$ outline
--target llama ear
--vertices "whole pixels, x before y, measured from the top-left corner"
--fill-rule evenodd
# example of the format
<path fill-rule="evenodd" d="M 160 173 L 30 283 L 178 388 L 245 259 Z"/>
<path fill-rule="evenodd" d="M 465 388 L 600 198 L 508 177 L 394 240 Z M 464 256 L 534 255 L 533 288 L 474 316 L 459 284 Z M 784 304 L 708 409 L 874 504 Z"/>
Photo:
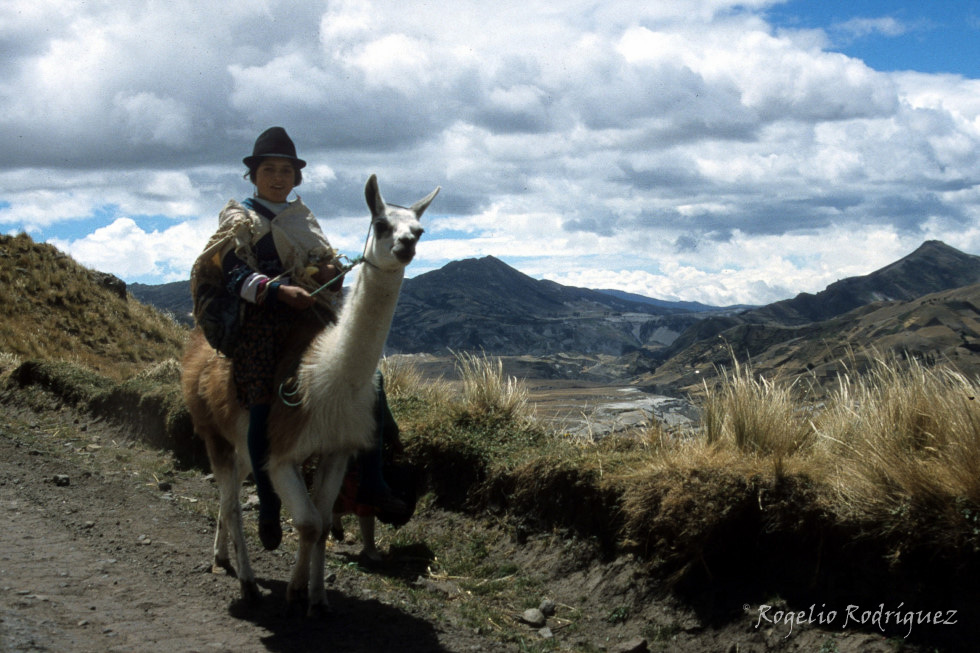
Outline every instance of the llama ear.
<path fill-rule="evenodd" d="M 440 191 L 442 187 L 438 187 L 428 195 L 428 196 L 412 205 L 411 210 L 416 214 L 416 218 L 420 218 L 422 214 Z"/>
<path fill-rule="evenodd" d="M 376 174 L 372 174 L 367 182 L 365 189 L 365 197 L 373 218 L 385 214 L 385 203 L 380 193 Z"/>

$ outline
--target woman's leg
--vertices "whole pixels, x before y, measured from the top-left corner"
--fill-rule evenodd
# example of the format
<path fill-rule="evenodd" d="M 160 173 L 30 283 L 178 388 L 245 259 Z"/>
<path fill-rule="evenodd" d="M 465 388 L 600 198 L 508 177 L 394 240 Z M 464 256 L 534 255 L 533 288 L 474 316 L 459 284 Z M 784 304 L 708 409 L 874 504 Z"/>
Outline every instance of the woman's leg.
<path fill-rule="evenodd" d="M 269 449 L 268 432 L 269 404 L 255 404 L 250 407 L 250 418 L 247 441 L 259 502 L 258 526 L 260 540 L 267 550 L 275 550 L 281 542 L 282 532 L 280 521 L 281 502 L 274 490 L 266 468 Z"/>
<path fill-rule="evenodd" d="M 395 513 L 407 511 L 407 505 L 393 494 L 383 477 L 382 471 L 384 454 L 384 435 L 393 431 L 397 435 L 397 427 L 388 405 L 383 383 L 383 379 L 380 372 L 376 372 L 375 384 L 377 391 L 377 399 L 375 407 L 377 418 L 377 427 L 375 435 L 375 448 L 360 453 L 358 457 L 359 471 L 357 502 L 375 507 L 382 511 Z"/>

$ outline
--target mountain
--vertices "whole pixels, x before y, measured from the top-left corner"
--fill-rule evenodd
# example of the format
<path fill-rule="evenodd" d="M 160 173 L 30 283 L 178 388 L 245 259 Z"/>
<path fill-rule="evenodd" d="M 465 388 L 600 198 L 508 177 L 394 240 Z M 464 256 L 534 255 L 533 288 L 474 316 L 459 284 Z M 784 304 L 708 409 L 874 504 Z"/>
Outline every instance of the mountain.
<path fill-rule="evenodd" d="M 724 331 L 719 337 L 698 340 L 637 379 L 637 383 L 650 389 L 694 390 L 721 370 L 733 368 L 733 353 L 739 361 L 750 361 L 754 373 L 770 378 L 781 376 L 792 379 L 801 375 L 824 387 L 833 386 L 839 373 L 857 374 L 864 371 L 875 356 L 913 357 L 928 365 L 943 361 L 970 377 L 980 376 L 980 283 L 933 293 L 910 301 L 885 301 L 872 303 L 827 320 L 796 326 L 741 324 Z"/>
<path fill-rule="evenodd" d="M 129 284 L 128 289 L 131 294 L 141 302 L 151 305 L 164 312 L 169 314 L 182 324 L 193 327 L 194 322 L 192 312 L 192 306 L 189 281 L 180 281 L 164 284 L 151 285 L 135 283 Z"/>
<path fill-rule="evenodd" d="M 462 301 L 468 309 L 475 309 L 479 312 L 513 314 L 539 314 L 543 316 L 562 316 L 579 311 L 591 312 L 600 311 L 641 312 L 648 314 L 671 314 L 682 310 L 617 297 L 598 291 L 561 285 L 551 281 L 535 279 L 518 271 L 493 256 L 454 261 L 439 269 L 406 280 L 400 300 L 420 301 L 434 308 L 457 307 Z"/>
<path fill-rule="evenodd" d="M 773 322 L 787 325 L 800 324 L 824 320 L 876 301 L 908 301 L 926 294 L 980 282 L 980 257 L 964 253 L 939 241 L 926 241 L 915 251 L 903 258 L 867 275 L 839 280 L 816 294 L 801 293 L 794 298 L 777 302 L 742 314 L 752 322 Z"/>
<path fill-rule="evenodd" d="M 680 335 L 662 355 L 668 358 L 699 341 L 714 338 L 739 325 L 799 326 L 825 320 L 877 301 L 908 301 L 930 293 L 969 285 L 980 282 L 980 257 L 962 252 L 939 241 L 926 241 L 912 253 L 897 261 L 867 275 L 842 279 L 815 294 L 802 293 L 791 299 L 784 300 L 731 315 L 709 316 Z"/>
<path fill-rule="evenodd" d="M 388 341 L 389 350 L 400 353 L 443 352 L 447 350 L 481 350 L 494 355 L 540 355 L 561 352 L 618 355 L 646 346 L 660 348 L 670 343 L 678 334 L 701 317 L 685 310 L 626 299 L 598 291 L 561 285 L 550 281 L 533 279 L 491 256 L 482 258 L 453 261 L 442 268 L 405 280 Z"/>
<path fill-rule="evenodd" d="M 831 381 L 844 369 L 841 362 L 850 359 L 850 372 L 859 372 L 870 352 L 915 357 L 927 363 L 945 359 L 966 374 L 980 373 L 980 266 L 980 257 L 966 254 L 937 241 L 928 241 L 908 256 L 868 275 L 840 280 L 815 295 L 807 294 L 730 316 L 710 316 L 682 333 L 670 346 L 660 352 L 655 371 L 643 375 L 642 385 L 664 388 L 694 388 L 722 368 L 731 368 L 733 355 L 740 361 L 750 360 L 754 371 L 763 374 L 807 374 L 821 382 Z"/>
<path fill-rule="evenodd" d="M 634 295 L 621 297 L 614 293 L 571 287 L 527 276 L 492 256 L 451 262 L 442 268 L 404 281 L 387 346 L 389 353 L 444 352 L 448 350 L 481 350 L 494 355 L 514 355 L 571 352 L 617 355 L 642 347 L 663 348 L 681 332 L 703 316 L 694 310 L 723 310 L 692 303 L 682 306 Z M 170 314 L 183 324 L 192 325 L 189 281 L 157 285 L 131 284 L 129 290 L 133 296 Z"/>
<path fill-rule="evenodd" d="M 802 293 L 794 298 L 759 307 L 709 307 L 691 302 L 667 302 L 614 291 L 599 291 L 565 286 L 527 276 L 493 257 L 457 261 L 404 282 L 387 347 L 389 353 L 444 353 L 448 351 L 480 351 L 499 356 L 547 357 L 564 376 L 592 373 L 608 378 L 631 378 L 646 386 L 666 390 L 693 385 L 718 366 L 730 366 L 732 354 L 768 369 L 823 370 L 829 359 L 843 352 L 873 345 L 926 356 L 931 349 L 966 363 L 975 347 L 971 328 L 949 327 L 950 332 L 919 328 L 912 340 L 899 337 L 911 315 L 898 308 L 932 294 L 933 308 L 944 307 L 939 322 L 971 324 L 970 307 L 980 303 L 951 294 L 948 307 L 944 294 L 980 283 L 980 257 L 964 253 L 937 241 L 927 241 L 910 255 L 867 275 L 843 279 L 814 294 Z M 132 295 L 186 320 L 191 308 L 187 281 L 159 286 L 130 285 Z M 574 365 L 556 356 L 574 355 Z M 914 319 L 929 322 L 918 308 Z M 965 344 L 952 345 L 951 332 Z"/>

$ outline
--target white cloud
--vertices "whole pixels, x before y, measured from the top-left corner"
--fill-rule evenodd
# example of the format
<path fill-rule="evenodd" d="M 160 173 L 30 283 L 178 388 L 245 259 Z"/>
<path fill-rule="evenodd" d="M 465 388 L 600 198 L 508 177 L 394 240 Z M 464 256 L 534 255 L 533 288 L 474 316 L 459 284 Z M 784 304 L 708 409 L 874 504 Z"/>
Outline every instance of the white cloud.
<path fill-rule="evenodd" d="M 375 171 L 390 202 L 410 203 L 441 183 L 443 191 L 430 210 L 417 270 L 468 256 L 496 255 L 530 274 L 712 303 L 756 303 L 782 298 L 907 254 L 926 237 L 979 251 L 980 81 L 953 75 L 883 72 L 827 48 L 841 34 L 900 36 L 918 25 L 893 19 L 855 20 L 824 29 L 774 29 L 765 12 L 776 0 L 652 3 L 639 0 L 563 3 L 465 0 L 444 5 L 343 0 L 309 3 L 257 0 L 228 4 L 129 0 L 117 3 L 11 2 L 0 6 L 0 47 L 11 54 L 0 78 L 0 229 L 25 230 L 63 244 L 89 264 L 125 276 L 168 279 L 189 267 L 193 248 L 202 246 L 224 201 L 251 193 L 241 162 L 259 131 L 275 123 L 287 127 L 308 164 L 300 191 L 338 247 L 356 254 L 366 231 L 363 183 Z M 83 235 L 75 230 L 102 221 Z"/>
<path fill-rule="evenodd" d="M 910 29 L 907 25 L 893 17 L 886 16 L 884 17 L 872 18 L 858 17 L 836 24 L 834 29 L 847 35 L 852 38 L 859 38 L 874 34 L 879 34 L 890 37 L 900 36 Z"/>
<path fill-rule="evenodd" d="M 214 229 L 214 223 L 210 221 L 193 221 L 181 223 L 162 231 L 145 231 L 133 218 L 118 218 L 107 226 L 97 229 L 86 237 L 71 241 L 54 238 L 48 241 L 84 265 L 113 274 L 124 279 L 135 280 L 158 278 L 163 282 L 189 279 L 190 269 Z"/>
<path fill-rule="evenodd" d="M 427 55 L 424 42 L 410 37 L 404 34 L 388 34 L 364 44 L 347 62 L 349 66 L 358 68 L 362 71 L 369 86 L 392 87 L 404 93 L 408 93 L 426 83 L 432 74 L 431 63 Z"/>

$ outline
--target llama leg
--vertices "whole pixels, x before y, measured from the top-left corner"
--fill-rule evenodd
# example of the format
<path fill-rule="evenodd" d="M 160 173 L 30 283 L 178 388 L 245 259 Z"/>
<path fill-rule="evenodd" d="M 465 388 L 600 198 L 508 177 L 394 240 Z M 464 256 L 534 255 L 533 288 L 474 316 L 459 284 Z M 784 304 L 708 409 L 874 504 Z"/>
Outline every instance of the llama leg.
<path fill-rule="evenodd" d="M 372 562 L 381 562 L 383 558 L 376 546 L 375 539 L 375 515 L 363 515 L 358 517 L 362 541 L 362 547 L 361 556 Z"/>
<path fill-rule="evenodd" d="M 215 538 L 213 548 L 213 571 L 217 571 L 219 568 L 232 575 L 237 575 L 233 565 L 231 563 L 229 552 L 229 530 L 226 524 L 228 517 L 228 508 L 222 496 L 219 500 L 219 505 Z"/>
<path fill-rule="evenodd" d="M 292 517 L 294 526 L 299 537 L 299 546 L 290 581 L 287 587 L 287 601 L 292 602 L 302 598 L 307 593 L 311 555 L 314 545 L 324 531 L 322 518 L 311 500 L 301 473 L 296 466 L 289 464 L 279 464 L 272 459 L 269 470 L 271 479 L 279 495 Z"/>
<path fill-rule="evenodd" d="M 219 505 L 216 531 L 213 549 L 213 568 L 223 569 L 240 580 L 243 599 L 249 600 L 257 599 L 259 594 L 247 553 L 242 525 L 241 507 L 239 497 L 241 485 L 248 468 L 247 462 L 235 449 L 231 442 L 224 438 L 217 429 L 202 428 L 200 432 L 205 441 L 219 495 Z M 233 567 L 230 557 L 229 542 L 234 545 L 236 556 L 236 563 Z"/>
<path fill-rule="evenodd" d="M 313 486 L 313 500 L 323 523 L 322 533 L 316 540 L 312 548 L 309 569 L 309 611 L 311 615 L 318 609 L 327 608 L 328 604 L 324 584 L 325 542 L 332 525 L 333 511 L 347 468 L 348 456 L 335 454 L 321 460 Z"/>
<path fill-rule="evenodd" d="M 238 465 L 233 465 L 232 469 L 221 475 L 214 474 L 219 486 L 220 505 L 219 512 L 219 534 L 216 538 L 216 549 L 220 544 L 225 550 L 224 554 L 227 565 L 227 540 L 231 538 L 236 554 L 236 574 L 239 580 L 243 599 L 250 602 L 257 601 L 261 596 L 250 564 L 243 527 L 241 506 L 239 494 L 243 478 L 243 469 Z M 220 561 L 216 558 L 216 564 L 220 565 Z M 219 543 L 219 538 L 224 541 Z"/>
<path fill-rule="evenodd" d="M 214 477 L 219 489 L 219 502 L 215 538 L 213 548 L 213 572 L 220 568 L 232 575 L 237 575 L 231 563 L 229 553 L 229 530 L 228 526 L 230 503 L 227 499 L 224 478 L 233 472 L 225 468 L 220 468 L 212 462 L 212 468 L 214 472 Z"/>

